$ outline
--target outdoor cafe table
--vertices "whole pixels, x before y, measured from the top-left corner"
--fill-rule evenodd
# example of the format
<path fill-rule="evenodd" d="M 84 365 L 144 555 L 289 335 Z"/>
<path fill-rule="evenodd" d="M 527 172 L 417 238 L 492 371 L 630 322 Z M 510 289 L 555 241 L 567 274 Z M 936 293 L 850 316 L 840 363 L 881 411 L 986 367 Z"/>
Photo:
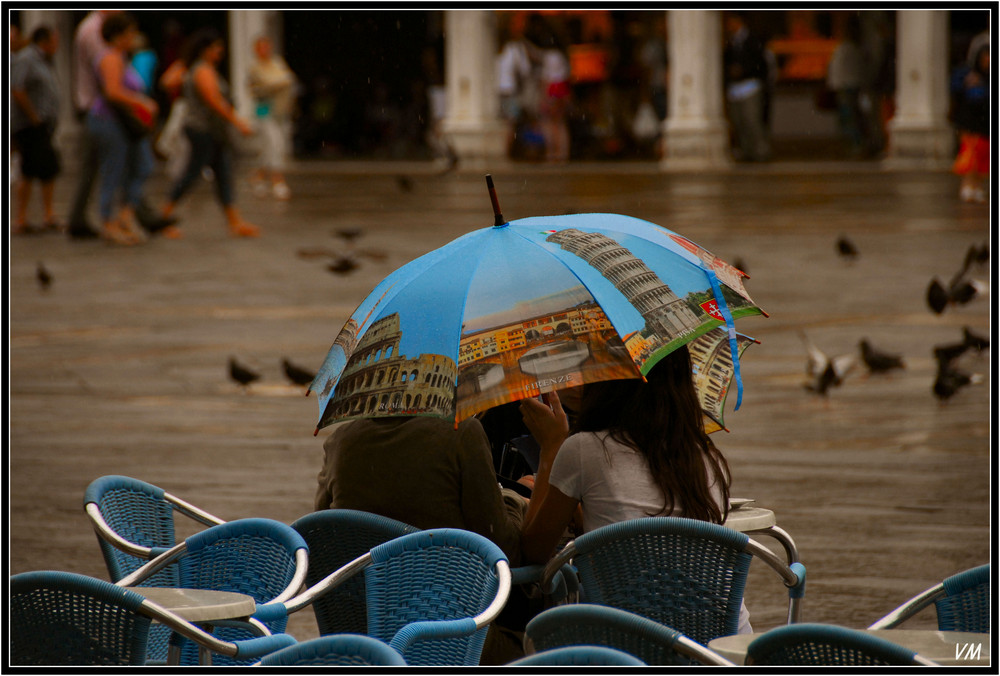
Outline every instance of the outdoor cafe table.
<path fill-rule="evenodd" d="M 233 592 L 197 589 L 149 587 L 126 587 L 189 622 L 203 626 L 207 631 L 211 631 L 211 623 L 218 621 L 250 618 L 256 610 L 255 599 L 248 595 Z M 203 647 L 199 647 L 199 662 L 211 664 L 211 653 Z"/>
<path fill-rule="evenodd" d="M 927 630 L 893 629 L 863 630 L 868 634 L 880 637 L 914 651 L 923 657 L 942 665 L 953 666 L 990 666 L 990 634 L 980 633 Z M 708 647 L 723 656 L 738 664 L 744 664 L 748 645 L 763 633 L 747 633 L 716 638 L 709 642 Z"/>
<path fill-rule="evenodd" d="M 776 525 L 776 518 L 773 511 L 752 505 L 752 501 L 733 498 L 730 502 L 730 512 L 723 526 L 743 533 L 767 535 L 777 540 L 784 548 L 789 564 L 800 560 L 796 545 L 789 534 Z"/>

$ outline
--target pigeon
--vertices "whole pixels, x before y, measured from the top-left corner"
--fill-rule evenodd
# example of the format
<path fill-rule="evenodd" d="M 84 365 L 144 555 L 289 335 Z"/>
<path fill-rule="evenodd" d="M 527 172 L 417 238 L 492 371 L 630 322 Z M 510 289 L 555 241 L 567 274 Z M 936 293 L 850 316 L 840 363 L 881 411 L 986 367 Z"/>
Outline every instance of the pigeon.
<path fill-rule="evenodd" d="M 837 239 L 836 245 L 837 251 L 840 256 L 846 260 L 854 261 L 858 257 L 859 253 L 853 242 L 843 235 Z"/>
<path fill-rule="evenodd" d="M 863 360 L 870 373 L 884 373 L 894 369 L 900 369 L 905 368 L 904 362 L 900 356 L 880 352 L 873 348 L 867 339 L 862 339 L 859 344 Z"/>
<path fill-rule="evenodd" d="M 856 356 L 848 354 L 830 358 L 816 347 L 804 332 L 800 332 L 800 336 L 807 348 L 808 354 L 807 371 L 810 381 L 805 384 L 806 389 L 826 397 L 829 388 L 841 385 L 844 377 L 856 366 Z"/>
<path fill-rule="evenodd" d="M 413 191 L 413 183 L 412 179 L 405 175 L 398 175 L 396 178 L 397 185 L 402 192 L 409 193 Z"/>
<path fill-rule="evenodd" d="M 978 350 L 976 351 L 981 353 L 984 350 L 989 348 L 989 341 L 986 337 L 973 333 L 967 326 L 963 328 L 963 342 L 968 348 Z"/>
<path fill-rule="evenodd" d="M 315 378 L 315 374 L 290 362 L 287 358 L 282 358 L 282 365 L 284 373 L 289 380 L 295 385 L 306 386 L 310 385 Z"/>
<path fill-rule="evenodd" d="M 42 262 L 38 262 L 36 269 L 36 278 L 42 291 L 47 291 L 51 286 L 53 279 L 51 274 L 45 267 Z"/>
<path fill-rule="evenodd" d="M 927 303 L 936 314 L 940 314 L 949 304 L 956 305 L 964 305 L 981 295 L 986 289 L 985 285 L 978 280 L 965 278 L 969 268 L 983 256 L 988 260 L 988 247 L 983 255 L 982 250 L 973 245 L 966 254 L 962 267 L 954 276 L 946 287 L 935 277 L 931 282 L 927 291 Z"/>
<path fill-rule="evenodd" d="M 947 291 L 938 279 L 933 278 L 927 290 L 926 298 L 928 305 L 935 314 L 941 314 L 946 307 L 949 301 L 949 295 Z"/>
<path fill-rule="evenodd" d="M 939 370 L 932 388 L 935 396 L 942 401 L 949 399 L 953 396 L 962 388 L 968 385 L 980 383 L 983 379 L 980 374 L 969 374 L 955 368 L 949 366 Z"/>
<path fill-rule="evenodd" d="M 237 362 L 235 358 L 229 357 L 229 374 L 232 379 L 237 382 L 245 388 L 251 383 L 261 378 L 260 374 L 252 370 L 246 366 Z"/>
<path fill-rule="evenodd" d="M 350 242 L 358 238 L 362 233 L 362 228 L 339 228 L 332 233 L 332 234 L 345 240 Z"/>
<path fill-rule="evenodd" d="M 966 342 L 955 343 L 944 345 L 935 346 L 933 351 L 935 359 L 938 363 L 938 371 L 940 372 L 949 368 L 953 362 L 963 355 L 970 348 Z"/>
<path fill-rule="evenodd" d="M 937 278 L 933 278 L 927 290 L 927 303 L 935 314 L 941 314 L 948 305 L 965 305 L 981 295 L 985 289 L 984 285 L 976 280 L 956 280 L 946 289 Z"/>
<path fill-rule="evenodd" d="M 328 270 L 334 273 L 342 275 L 350 273 L 358 267 L 358 265 L 353 258 L 346 256 L 340 256 L 326 267 Z"/>
<path fill-rule="evenodd" d="M 989 260 L 989 247 L 988 242 L 981 246 L 971 245 L 966 254 L 965 263 L 964 268 L 968 269 L 973 263 L 979 266 L 985 265 Z"/>

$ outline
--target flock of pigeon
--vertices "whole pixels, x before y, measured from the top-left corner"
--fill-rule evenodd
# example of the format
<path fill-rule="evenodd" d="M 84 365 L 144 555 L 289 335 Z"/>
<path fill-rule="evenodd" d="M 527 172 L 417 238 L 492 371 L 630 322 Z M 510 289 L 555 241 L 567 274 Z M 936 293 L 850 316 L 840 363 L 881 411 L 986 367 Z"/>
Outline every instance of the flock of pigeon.
<path fill-rule="evenodd" d="M 230 356 L 228 361 L 229 377 L 245 389 L 252 383 L 261 379 L 261 374 L 245 364 L 240 362 L 234 357 Z M 282 368 L 285 376 L 293 385 L 307 387 L 311 384 L 315 377 L 314 373 L 283 358 L 282 363 Z"/>
<path fill-rule="evenodd" d="M 977 334 L 965 326 L 960 341 L 934 346 L 933 354 L 938 366 L 932 392 L 941 402 L 949 399 L 965 386 L 981 382 L 982 375 L 966 373 L 955 364 L 959 358 L 970 350 L 981 353 L 989 347 L 989 339 Z M 934 314 L 940 314 L 949 306 L 963 305 L 982 295 L 986 288 L 984 284 L 968 276 L 973 266 L 985 266 L 989 260 L 988 243 L 981 246 L 972 245 L 968 250 L 961 268 L 945 287 L 936 277 L 932 280 L 927 292 L 927 303 Z M 829 357 L 816 347 L 803 330 L 799 332 L 808 354 L 806 370 L 810 380 L 805 384 L 806 389 L 826 397 L 830 389 L 841 385 L 844 379 L 858 364 L 857 353 Z M 859 342 L 861 360 L 870 374 L 881 374 L 906 367 L 901 355 L 880 352 L 865 338 Z M 846 260 L 855 260 L 859 254 L 854 244 L 844 236 L 835 243 L 838 254 Z"/>

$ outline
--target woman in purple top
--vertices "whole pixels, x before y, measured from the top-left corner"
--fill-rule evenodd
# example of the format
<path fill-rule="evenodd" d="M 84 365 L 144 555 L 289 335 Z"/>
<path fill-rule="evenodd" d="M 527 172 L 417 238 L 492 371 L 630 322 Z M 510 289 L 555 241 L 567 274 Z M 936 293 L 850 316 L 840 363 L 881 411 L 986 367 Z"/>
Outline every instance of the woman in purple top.
<path fill-rule="evenodd" d="M 128 54 L 137 35 L 137 25 L 131 16 L 123 13 L 107 17 L 102 25 L 102 36 L 107 46 L 94 63 L 100 91 L 88 114 L 87 125 L 97 144 L 99 173 L 101 179 L 99 209 L 103 227 L 103 236 L 111 242 L 124 245 L 136 244 L 146 239 L 135 220 L 135 208 L 141 198 L 143 184 L 153 170 L 153 159 L 148 135 L 135 132 L 128 127 L 122 116 L 129 115 L 152 124 L 157 112 L 157 104 L 144 94 L 142 80 L 130 66 Z M 120 205 L 115 212 L 116 199 Z"/>

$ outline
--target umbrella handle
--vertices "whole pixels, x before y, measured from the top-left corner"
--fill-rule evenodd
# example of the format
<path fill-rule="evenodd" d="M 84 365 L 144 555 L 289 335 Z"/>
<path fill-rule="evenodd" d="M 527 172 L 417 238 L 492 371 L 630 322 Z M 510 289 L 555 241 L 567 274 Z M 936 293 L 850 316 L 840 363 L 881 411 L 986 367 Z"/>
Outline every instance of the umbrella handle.
<path fill-rule="evenodd" d="M 499 227 L 506 224 L 502 214 L 500 208 L 492 177 L 489 173 L 485 177 L 495 217 L 494 227 Z"/>

